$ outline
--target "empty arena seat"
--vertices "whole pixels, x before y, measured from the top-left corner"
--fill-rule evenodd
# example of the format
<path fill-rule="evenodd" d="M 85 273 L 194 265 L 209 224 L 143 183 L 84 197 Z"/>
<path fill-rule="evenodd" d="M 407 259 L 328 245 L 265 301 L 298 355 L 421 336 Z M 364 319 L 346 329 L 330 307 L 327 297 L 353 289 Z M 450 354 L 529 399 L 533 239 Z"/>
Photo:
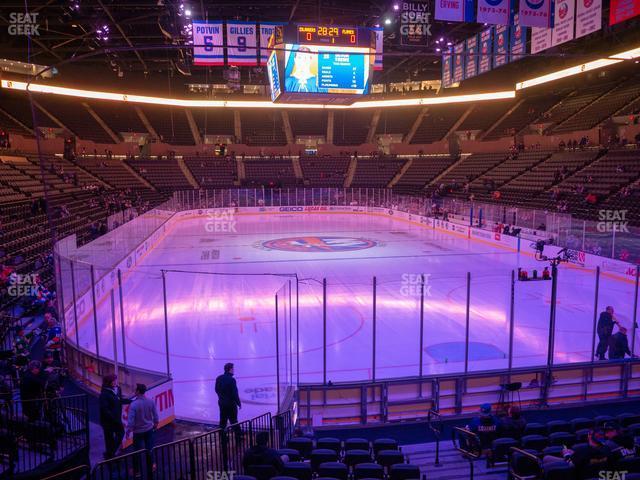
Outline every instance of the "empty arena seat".
<path fill-rule="evenodd" d="M 588 437 L 589 433 L 592 430 L 589 428 L 585 428 L 575 432 L 576 439 L 575 443 L 582 443 L 586 442 Z"/>
<path fill-rule="evenodd" d="M 404 463 L 405 459 L 403 454 L 398 450 L 380 450 L 376 456 L 376 461 L 381 465 L 388 468 L 392 465 L 397 464 Z"/>
<path fill-rule="evenodd" d="M 571 432 L 571 425 L 569 422 L 562 420 L 553 420 L 546 423 L 547 429 L 547 435 L 555 432 Z"/>
<path fill-rule="evenodd" d="M 357 480 L 368 478 L 382 479 L 384 476 L 384 470 L 382 466 L 378 464 L 374 463 L 361 463 L 354 466 L 354 478 Z"/>
<path fill-rule="evenodd" d="M 310 463 L 302 462 L 287 462 L 284 464 L 283 475 L 293 477 L 299 480 L 312 480 L 312 471 Z"/>
<path fill-rule="evenodd" d="M 398 443 L 395 439 L 387 438 L 380 438 L 373 441 L 373 449 L 374 455 L 383 450 L 398 450 Z"/>
<path fill-rule="evenodd" d="M 313 472 L 318 472 L 320 464 L 327 462 L 334 462 L 338 460 L 338 454 L 334 450 L 326 449 L 315 449 L 311 451 L 310 457 L 311 465 Z"/>
<path fill-rule="evenodd" d="M 640 423 L 636 423 L 629 425 L 627 428 L 630 434 L 635 437 L 638 436 L 640 436 Z"/>
<path fill-rule="evenodd" d="M 369 441 L 365 439 L 361 438 L 348 438 L 344 443 L 344 447 L 345 451 L 348 450 L 369 450 L 370 448 Z"/>
<path fill-rule="evenodd" d="M 283 448 L 277 450 L 278 455 L 282 456 L 286 454 L 289 459 L 289 461 L 295 462 L 296 461 L 300 461 L 301 457 L 299 451 L 295 449 L 289 448 Z"/>
<path fill-rule="evenodd" d="M 547 435 L 547 426 L 540 423 L 528 423 L 525 427 L 523 433 L 524 436 L 531 435 Z"/>
<path fill-rule="evenodd" d="M 303 458 L 309 458 L 310 454 L 313 449 L 313 440 L 309 438 L 303 437 L 298 437 L 292 438 L 287 442 L 287 447 L 297 450 Z"/>
<path fill-rule="evenodd" d="M 547 437 L 542 435 L 533 434 L 531 435 L 522 436 L 521 443 L 523 449 L 529 449 L 537 451 L 541 451 L 548 446 L 548 441 Z"/>
<path fill-rule="evenodd" d="M 548 455 L 557 457 L 562 458 L 563 456 L 563 447 L 561 446 L 548 446 L 543 449 L 541 453 L 541 457 L 543 458 Z"/>
<path fill-rule="evenodd" d="M 234 475 L 234 479 L 237 480 L 258 480 L 254 477 L 249 475 Z"/>
<path fill-rule="evenodd" d="M 600 428 L 604 426 L 605 423 L 612 422 L 616 422 L 616 418 L 612 416 L 608 415 L 599 415 L 594 418 L 594 423 L 596 428 Z"/>
<path fill-rule="evenodd" d="M 571 427 L 574 433 L 580 430 L 584 429 L 588 429 L 593 427 L 594 423 L 593 419 L 581 417 L 578 418 L 575 418 L 570 421 Z"/>
<path fill-rule="evenodd" d="M 511 447 L 517 447 L 519 444 L 519 442 L 513 438 L 503 437 L 494 440 L 491 445 L 491 453 L 492 451 L 490 462 L 491 464 L 500 463 L 507 461 L 509 457 Z"/>
<path fill-rule="evenodd" d="M 418 466 L 410 464 L 400 463 L 402 464 L 395 464 L 391 466 L 388 473 L 390 480 L 411 480 L 420 479 L 420 470 Z"/>
<path fill-rule="evenodd" d="M 317 439 L 316 444 L 316 448 L 321 449 L 329 449 L 335 451 L 338 455 L 341 450 L 341 442 L 339 439 L 331 437 L 325 437 Z"/>
<path fill-rule="evenodd" d="M 630 457 L 626 457 L 619 460 L 615 463 L 613 470 L 620 471 L 625 471 L 631 473 L 636 473 L 640 474 L 640 456 L 632 456 Z"/>
<path fill-rule="evenodd" d="M 541 465 L 540 467 L 541 461 L 536 457 L 535 459 L 517 451 L 512 454 L 510 461 L 509 472 L 512 477 L 517 480 L 529 480 L 538 478 L 538 474 L 540 473 Z M 529 450 L 524 451 L 535 456 L 537 452 Z"/>
<path fill-rule="evenodd" d="M 560 446 L 565 445 L 569 447 L 576 443 L 576 435 L 571 433 L 565 432 L 553 432 L 548 437 L 550 446 Z"/>
<path fill-rule="evenodd" d="M 623 413 L 616 416 L 618 423 L 621 427 L 627 427 L 631 425 L 640 423 L 640 414 L 628 413 Z"/>
<path fill-rule="evenodd" d="M 251 465 L 246 468 L 247 474 L 254 477 L 258 480 L 269 480 L 273 477 L 278 475 L 276 468 L 272 465 Z"/>
<path fill-rule="evenodd" d="M 548 464 L 543 466 L 543 470 L 544 474 L 543 478 L 546 480 L 576 480 L 576 475 L 575 468 L 572 464 L 565 462 L 559 462 Z"/>
<path fill-rule="evenodd" d="M 339 462 L 325 462 L 319 465 L 318 473 L 320 477 L 328 477 L 335 478 L 341 480 L 347 480 L 349 472 L 347 465 L 343 463 Z"/>
<path fill-rule="evenodd" d="M 368 450 L 356 449 L 351 450 L 345 450 L 344 461 L 350 468 L 360 463 L 367 463 L 371 461 L 371 457 Z"/>

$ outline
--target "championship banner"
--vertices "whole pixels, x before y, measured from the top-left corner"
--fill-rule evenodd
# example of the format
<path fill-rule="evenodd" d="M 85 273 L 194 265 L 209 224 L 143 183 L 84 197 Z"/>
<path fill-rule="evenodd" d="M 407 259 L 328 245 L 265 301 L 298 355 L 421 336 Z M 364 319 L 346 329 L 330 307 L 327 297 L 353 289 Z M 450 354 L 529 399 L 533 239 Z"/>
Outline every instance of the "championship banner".
<path fill-rule="evenodd" d="M 555 24 L 552 33 L 552 47 L 573 40 L 574 36 L 575 12 L 575 0 L 556 0 L 555 13 Z"/>
<path fill-rule="evenodd" d="M 474 7 L 473 0 L 435 0 L 436 7 L 435 8 L 435 19 L 437 20 L 457 22 L 474 22 Z"/>
<path fill-rule="evenodd" d="M 272 36 L 277 25 L 283 25 L 280 23 L 262 22 L 259 27 L 259 59 L 261 65 L 266 65 L 268 61 L 270 54 L 269 43 Z"/>
<path fill-rule="evenodd" d="M 516 61 L 524 57 L 527 52 L 526 50 L 527 42 L 527 36 L 528 28 L 520 26 L 518 15 L 515 15 L 514 24 L 511 28 L 510 49 L 510 62 Z"/>
<path fill-rule="evenodd" d="M 611 0 L 610 5 L 609 25 L 613 25 L 629 19 L 638 15 L 640 15 L 640 0 Z"/>
<path fill-rule="evenodd" d="M 457 83 L 461 82 L 464 78 L 464 66 L 465 44 L 466 43 L 462 42 L 455 45 L 454 48 L 453 76 L 453 82 Z"/>
<path fill-rule="evenodd" d="M 525 26 L 547 28 L 552 28 L 554 25 L 554 0 L 520 0 L 519 12 L 520 25 Z"/>
<path fill-rule="evenodd" d="M 531 43 L 531 53 L 534 54 L 545 50 L 551 47 L 552 33 L 552 29 L 544 28 L 537 28 L 532 28 Z"/>
<path fill-rule="evenodd" d="M 575 37 L 576 39 L 582 37 L 599 30 L 602 28 L 602 0 L 577 0 L 576 15 L 576 26 Z"/>
<path fill-rule="evenodd" d="M 442 83 L 445 88 L 449 88 L 453 82 L 452 78 L 453 60 L 453 48 L 449 48 L 447 52 L 443 54 L 442 63 Z"/>
<path fill-rule="evenodd" d="M 493 28 L 489 28 L 482 31 L 479 35 L 479 51 L 478 74 L 482 74 L 487 72 L 492 69 L 492 55 L 493 49 L 492 38 Z"/>
<path fill-rule="evenodd" d="M 477 22 L 495 25 L 509 25 L 511 22 L 511 12 L 513 5 L 513 0 L 478 0 L 477 11 Z"/>
<path fill-rule="evenodd" d="M 509 26 L 499 25 L 494 27 L 494 37 L 493 60 L 493 67 L 496 68 L 506 64 L 509 62 Z"/>
<path fill-rule="evenodd" d="M 193 53 L 194 58 L 193 65 L 219 66 L 224 65 L 224 51 L 223 46 L 224 42 L 223 35 L 223 25 L 221 21 L 209 22 L 193 20 L 192 25 L 194 50 Z"/>
<path fill-rule="evenodd" d="M 372 29 L 375 35 L 375 53 L 374 70 L 378 71 L 383 70 L 383 35 L 384 31 L 383 27 L 373 27 Z"/>
<path fill-rule="evenodd" d="M 226 25 L 227 35 L 227 63 L 232 66 L 252 66 L 257 65 L 257 54 L 256 50 L 257 44 L 257 28 L 255 22 L 232 21 L 228 21 Z"/>
<path fill-rule="evenodd" d="M 431 27 L 432 13 L 430 7 L 430 3 L 427 1 L 414 0 L 416 1 L 403 1 L 400 6 L 400 43 L 404 46 L 427 46 L 431 35 Z"/>
<path fill-rule="evenodd" d="M 471 78 L 477 75 L 478 71 L 478 36 L 474 35 L 466 40 L 466 54 L 465 71 L 464 78 L 467 79 Z"/>

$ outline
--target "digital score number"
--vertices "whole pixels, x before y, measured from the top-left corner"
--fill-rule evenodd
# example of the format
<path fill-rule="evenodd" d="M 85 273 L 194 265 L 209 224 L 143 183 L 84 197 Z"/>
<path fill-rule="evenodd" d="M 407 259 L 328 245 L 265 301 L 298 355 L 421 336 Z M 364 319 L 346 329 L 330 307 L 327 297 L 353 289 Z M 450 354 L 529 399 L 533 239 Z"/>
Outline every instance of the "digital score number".
<path fill-rule="evenodd" d="M 298 44 L 324 44 L 342 46 L 357 46 L 357 30 L 352 28 L 329 26 L 298 26 Z"/>

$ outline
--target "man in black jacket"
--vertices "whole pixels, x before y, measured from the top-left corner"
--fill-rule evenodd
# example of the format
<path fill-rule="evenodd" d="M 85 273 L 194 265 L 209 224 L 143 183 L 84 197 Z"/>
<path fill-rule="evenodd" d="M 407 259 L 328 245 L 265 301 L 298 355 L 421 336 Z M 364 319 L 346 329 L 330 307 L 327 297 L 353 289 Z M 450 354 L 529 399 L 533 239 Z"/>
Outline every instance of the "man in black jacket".
<path fill-rule="evenodd" d="M 626 355 L 632 356 L 629 346 L 627 335 L 627 329 L 620 325 L 617 333 L 612 335 L 609 339 L 608 344 L 609 360 L 624 359 Z"/>
<path fill-rule="evenodd" d="M 224 365 L 224 373 L 216 378 L 215 389 L 218 396 L 218 403 L 220 411 L 220 427 L 225 428 L 228 422 L 232 425 L 238 422 L 238 408 L 242 408 L 238 393 L 236 381 L 233 377 L 234 369 L 233 363 L 228 363 Z"/>
<path fill-rule="evenodd" d="M 23 375 L 20 386 L 20 396 L 22 403 L 23 414 L 31 421 L 40 420 L 42 415 L 43 399 L 45 395 L 45 388 L 47 377 L 41 368 L 41 361 L 33 360 L 28 363 L 28 371 Z"/>
<path fill-rule="evenodd" d="M 607 352 L 609 344 L 609 339 L 612 334 L 614 324 L 617 323 L 614 316 L 614 310 L 612 306 L 607 306 L 605 311 L 601 312 L 597 325 L 597 333 L 599 338 L 599 342 L 596 350 L 596 354 L 599 360 L 605 360 L 605 353 Z"/>
<path fill-rule="evenodd" d="M 114 373 L 103 377 L 103 382 L 101 392 L 99 397 L 100 417 L 100 423 L 103 430 L 105 441 L 105 451 L 104 456 L 106 460 L 114 457 L 121 443 L 124 436 L 124 428 L 122 422 L 122 405 L 131 403 L 131 400 L 122 398 L 120 387 L 117 384 L 117 377 Z"/>

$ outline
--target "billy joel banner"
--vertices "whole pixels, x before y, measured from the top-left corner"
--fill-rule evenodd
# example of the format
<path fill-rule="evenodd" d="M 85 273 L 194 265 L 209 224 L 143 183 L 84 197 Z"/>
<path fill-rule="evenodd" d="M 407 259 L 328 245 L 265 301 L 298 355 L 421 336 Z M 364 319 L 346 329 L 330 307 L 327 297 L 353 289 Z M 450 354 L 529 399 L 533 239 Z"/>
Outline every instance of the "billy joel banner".
<path fill-rule="evenodd" d="M 236 66 L 252 66 L 257 65 L 257 54 L 256 50 L 257 42 L 257 29 L 256 24 L 251 22 L 229 21 L 226 26 L 227 32 L 227 61 L 229 65 Z"/>
<path fill-rule="evenodd" d="M 521 0 L 519 8 L 519 21 L 522 26 L 538 27 L 545 28 L 552 28 L 554 25 L 554 12 L 555 4 L 554 0 Z"/>
<path fill-rule="evenodd" d="M 224 65 L 223 32 L 223 23 L 220 21 L 208 22 L 195 20 L 192 22 L 194 50 L 194 65 L 218 66 Z"/>
<path fill-rule="evenodd" d="M 425 1 L 413 0 L 415 1 L 402 1 L 400 7 L 400 39 L 401 45 L 408 46 L 428 46 L 431 33 L 431 28 L 432 14 L 429 2 Z"/>

